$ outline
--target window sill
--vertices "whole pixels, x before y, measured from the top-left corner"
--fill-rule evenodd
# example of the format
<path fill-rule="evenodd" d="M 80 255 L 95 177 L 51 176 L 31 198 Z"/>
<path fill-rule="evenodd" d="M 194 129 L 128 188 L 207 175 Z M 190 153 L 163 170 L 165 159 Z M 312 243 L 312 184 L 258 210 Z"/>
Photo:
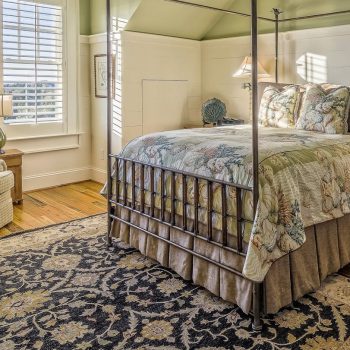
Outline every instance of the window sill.
<path fill-rule="evenodd" d="M 86 133 L 82 132 L 77 133 L 73 133 L 67 134 L 67 133 L 48 135 L 43 135 L 27 137 L 9 138 L 5 148 L 9 149 L 12 148 L 20 149 L 24 154 L 35 154 L 51 152 L 63 151 L 77 149 L 81 147 L 81 136 Z"/>
<path fill-rule="evenodd" d="M 70 145 L 57 147 L 40 148 L 34 149 L 28 149 L 22 152 L 26 155 L 27 154 L 34 154 L 51 152 L 77 149 L 81 146 L 78 144 L 74 144 Z"/>
<path fill-rule="evenodd" d="M 83 132 L 79 132 L 75 133 L 67 133 L 51 134 L 45 135 L 46 134 L 33 136 L 23 137 L 16 137 L 8 138 L 7 141 L 10 142 L 20 141 L 27 140 L 43 139 L 50 138 L 56 138 L 74 136 L 79 136 L 85 133 Z"/>
<path fill-rule="evenodd" d="M 63 124 L 64 121 L 62 120 L 53 120 L 41 121 L 38 123 L 32 122 L 34 121 L 18 122 L 10 121 L 5 119 L 3 124 L 9 127 L 10 127 L 27 126 L 35 126 L 42 125 Z"/>

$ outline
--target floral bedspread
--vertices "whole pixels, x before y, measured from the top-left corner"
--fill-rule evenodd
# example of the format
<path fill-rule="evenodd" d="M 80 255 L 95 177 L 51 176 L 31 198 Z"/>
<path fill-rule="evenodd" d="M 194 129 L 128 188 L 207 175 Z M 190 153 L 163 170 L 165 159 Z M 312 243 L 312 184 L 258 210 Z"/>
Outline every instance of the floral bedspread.
<path fill-rule="evenodd" d="M 297 249 L 304 243 L 306 238 L 304 228 L 316 224 L 340 217 L 350 212 L 350 135 L 332 135 L 293 129 L 271 128 L 259 128 L 259 182 L 260 198 L 256 215 L 248 246 L 247 256 L 243 272 L 247 278 L 259 282 L 263 280 L 272 263 L 279 258 Z M 243 185 L 252 186 L 252 151 L 250 126 L 227 126 L 219 128 L 177 130 L 147 135 L 134 140 L 127 145 L 122 152 L 122 156 L 150 164 L 163 166 L 217 179 L 238 183 Z"/>

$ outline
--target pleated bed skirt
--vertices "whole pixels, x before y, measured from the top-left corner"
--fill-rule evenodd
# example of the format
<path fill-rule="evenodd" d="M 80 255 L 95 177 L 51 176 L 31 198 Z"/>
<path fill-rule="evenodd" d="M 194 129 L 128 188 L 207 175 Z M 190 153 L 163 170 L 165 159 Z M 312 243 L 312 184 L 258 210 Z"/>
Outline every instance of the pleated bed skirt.
<path fill-rule="evenodd" d="M 280 259 L 273 264 L 266 277 L 264 284 L 264 313 L 273 314 L 306 294 L 317 290 L 326 277 L 338 271 L 343 267 L 350 263 L 350 215 L 307 228 L 306 233 L 307 239 L 305 244 L 298 250 Z M 113 235 L 138 250 L 144 255 L 157 261 L 162 265 L 175 271 L 183 278 L 203 287 L 223 299 L 239 306 L 244 312 L 249 313 L 252 307 L 252 295 L 253 283 L 224 269 L 148 235 L 142 231 L 115 220 L 113 227 Z M 187 248 L 192 249 L 198 253 L 222 264 L 242 271 L 245 258 L 186 234 L 176 229 L 122 208 L 117 208 L 117 216 L 135 225 Z M 181 217 L 177 217 L 176 220 L 181 227 Z"/>

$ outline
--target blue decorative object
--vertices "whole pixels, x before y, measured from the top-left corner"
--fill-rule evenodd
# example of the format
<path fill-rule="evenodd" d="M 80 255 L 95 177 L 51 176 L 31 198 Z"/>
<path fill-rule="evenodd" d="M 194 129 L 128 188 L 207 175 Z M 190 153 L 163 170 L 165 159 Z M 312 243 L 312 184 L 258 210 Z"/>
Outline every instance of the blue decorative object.
<path fill-rule="evenodd" d="M 227 112 L 226 110 L 226 106 L 223 102 L 216 98 L 213 98 L 204 103 L 202 107 L 202 116 L 204 124 L 221 124 Z"/>

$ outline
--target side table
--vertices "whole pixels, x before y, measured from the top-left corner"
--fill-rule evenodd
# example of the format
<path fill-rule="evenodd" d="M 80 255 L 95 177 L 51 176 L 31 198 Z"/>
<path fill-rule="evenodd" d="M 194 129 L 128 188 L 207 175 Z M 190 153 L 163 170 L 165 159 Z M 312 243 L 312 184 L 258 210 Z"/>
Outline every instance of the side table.
<path fill-rule="evenodd" d="M 12 171 L 14 175 L 15 185 L 11 192 L 12 198 L 14 203 L 19 204 L 23 202 L 22 183 L 22 158 L 23 154 L 20 150 L 14 149 L 5 150 L 5 154 L 0 154 L 0 159 L 4 160 L 8 168 L 8 170 Z"/>

